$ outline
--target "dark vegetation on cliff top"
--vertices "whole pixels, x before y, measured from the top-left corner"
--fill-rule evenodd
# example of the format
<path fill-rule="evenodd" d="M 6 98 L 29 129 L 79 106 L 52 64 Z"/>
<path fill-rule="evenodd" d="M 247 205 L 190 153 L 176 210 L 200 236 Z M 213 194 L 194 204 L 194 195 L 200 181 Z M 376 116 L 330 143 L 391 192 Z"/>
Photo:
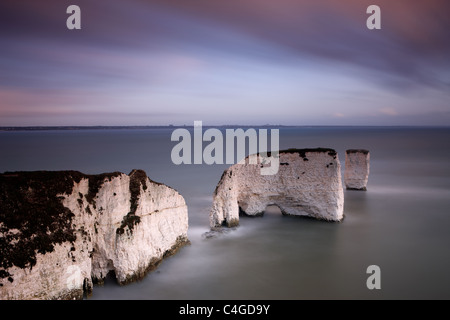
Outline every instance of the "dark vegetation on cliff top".
<path fill-rule="evenodd" d="M 316 148 L 305 148 L 301 149 L 295 148 L 291 148 L 283 150 L 279 150 L 278 153 L 280 154 L 284 153 L 291 154 L 297 153 L 300 157 L 305 158 L 306 158 L 306 153 L 327 153 L 335 159 L 337 153 L 334 149 L 328 148 L 323 148 L 320 147 Z M 271 156 L 271 151 L 267 152 L 267 156 Z M 256 155 L 260 155 L 259 151 Z"/>
<path fill-rule="evenodd" d="M 306 148 L 302 149 L 290 148 L 292 149 L 281 150 L 279 151 L 280 155 L 282 153 L 298 153 L 300 157 L 304 158 L 305 160 L 306 156 L 306 153 L 326 153 L 330 156 L 332 156 L 335 160 L 337 153 L 334 149 L 328 148 Z"/>
<path fill-rule="evenodd" d="M 20 268 L 32 268 L 36 263 L 36 253 L 43 254 L 54 251 L 54 245 L 66 242 L 74 242 L 76 238 L 75 231 L 72 226 L 72 218 L 74 214 L 62 204 L 62 194 L 71 194 L 74 182 L 78 183 L 84 178 L 89 178 L 89 193 L 85 196 L 89 202 L 95 206 L 95 196 L 103 182 L 121 174 L 119 172 L 96 175 L 88 175 L 75 171 L 37 171 L 33 172 L 8 172 L 0 175 L 0 278 L 7 278 L 13 282 L 12 276 L 6 270 L 14 265 Z"/>
<path fill-rule="evenodd" d="M 346 150 L 347 155 L 348 154 L 353 153 L 362 153 L 366 155 L 370 152 L 369 151 L 365 149 L 350 149 Z"/>
<path fill-rule="evenodd" d="M 147 177 L 146 173 L 142 170 L 132 170 L 129 175 L 130 177 L 130 183 L 129 188 L 131 196 L 130 203 L 131 201 L 130 211 L 123 219 L 120 227 L 115 232 L 120 235 L 124 233 L 126 227 L 128 227 L 131 233 L 136 224 L 140 222 L 140 217 L 135 214 L 138 206 L 138 202 L 140 194 L 140 190 L 141 184 L 144 191 L 147 190 Z"/>

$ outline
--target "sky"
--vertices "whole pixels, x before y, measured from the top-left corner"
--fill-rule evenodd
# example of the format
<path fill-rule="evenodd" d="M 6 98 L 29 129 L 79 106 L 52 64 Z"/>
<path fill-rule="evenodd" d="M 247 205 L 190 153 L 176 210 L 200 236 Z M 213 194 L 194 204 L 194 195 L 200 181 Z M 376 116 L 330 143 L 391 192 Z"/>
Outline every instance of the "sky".
<path fill-rule="evenodd" d="M 284 125 L 450 125 L 450 0 L 136 0 L 1 0 L 0 5 L 0 126 L 181 125 L 200 120 L 206 125 L 236 124 L 249 125 L 277 124 Z M 369 30 L 366 26 L 367 6 L 377 4 L 381 10 L 381 30 Z M 66 8 L 73 3 L 81 8 L 81 30 L 68 30 Z"/>

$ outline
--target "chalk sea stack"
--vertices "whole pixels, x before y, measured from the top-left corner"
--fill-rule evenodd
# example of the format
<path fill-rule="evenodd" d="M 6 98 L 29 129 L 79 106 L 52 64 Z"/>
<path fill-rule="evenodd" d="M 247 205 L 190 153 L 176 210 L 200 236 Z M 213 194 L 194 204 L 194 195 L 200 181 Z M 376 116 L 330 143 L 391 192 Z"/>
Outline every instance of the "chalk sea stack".
<path fill-rule="evenodd" d="M 260 175 L 262 157 L 258 156 L 258 164 L 249 164 L 249 160 L 244 164 L 236 164 L 225 170 L 214 192 L 212 209 L 210 213 L 210 224 L 212 228 L 223 226 L 233 227 L 239 224 L 239 213 L 253 216 L 262 214 L 268 205 L 278 206 L 284 215 L 306 216 L 329 221 L 340 221 L 343 217 L 343 208 L 344 198 L 341 177 L 341 168 L 336 150 L 324 148 L 316 148 L 314 149 L 291 149 L 279 151 L 279 162 L 280 166 L 277 174 L 271 175 Z"/>
<path fill-rule="evenodd" d="M 370 168 L 370 154 L 368 150 L 360 149 L 351 149 L 347 150 L 346 149 L 345 164 L 344 182 L 347 190 L 358 190 L 365 191 L 367 190 L 367 186 Z"/>
<path fill-rule="evenodd" d="M 109 272 L 113 271 L 119 284 L 125 284 L 141 278 L 149 271 L 155 268 L 162 259 L 187 243 L 188 211 L 184 198 L 174 189 L 149 179 L 143 170 L 134 170 L 128 175 L 118 172 L 95 175 L 88 175 L 75 171 L 53 171 L 15 172 L 0 174 L 0 299 L 82 299 L 83 295 L 91 291 L 94 283 L 103 281 Z"/>

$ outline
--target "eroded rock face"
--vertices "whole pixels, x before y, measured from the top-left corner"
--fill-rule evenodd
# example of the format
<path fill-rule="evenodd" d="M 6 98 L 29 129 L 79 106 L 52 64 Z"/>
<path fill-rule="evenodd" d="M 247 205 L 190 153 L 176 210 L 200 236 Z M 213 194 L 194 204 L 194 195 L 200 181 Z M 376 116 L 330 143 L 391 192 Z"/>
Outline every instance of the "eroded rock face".
<path fill-rule="evenodd" d="M 91 290 L 93 282 L 102 282 L 108 272 L 114 271 L 119 284 L 124 284 L 141 278 L 165 257 L 187 242 L 188 219 L 187 208 L 184 198 L 176 191 L 162 184 L 151 181 L 142 170 L 134 170 L 128 175 L 119 172 L 99 175 L 87 175 L 73 171 L 51 172 L 21 172 L 0 174 L 0 299 L 80 299 Z"/>
<path fill-rule="evenodd" d="M 210 215 L 210 224 L 212 228 L 224 225 L 231 227 L 239 224 L 239 213 L 244 213 L 248 215 L 260 215 L 268 205 L 277 205 L 283 214 L 301 216 L 307 216 L 330 221 L 340 221 L 343 217 L 343 190 L 342 186 L 340 164 L 337 153 L 331 149 L 316 148 L 318 149 L 291 149 L 279 152 L 280 167 L 277 175 L 260 175 L 261 157 L 257 154 L 259 164 L 236 164 L 225 170 L 214 194 L 213 205 Z"/>
<path fill-rule="evenodd" d="M 368 150 L 358 149 L 350 149 L 346 151 L 345 166 L 344 181 L 346 188 L 350 190 L 358 190 L 367 191 L 367 186 L 368 181 L 370 166 L 370 154 Z"/>

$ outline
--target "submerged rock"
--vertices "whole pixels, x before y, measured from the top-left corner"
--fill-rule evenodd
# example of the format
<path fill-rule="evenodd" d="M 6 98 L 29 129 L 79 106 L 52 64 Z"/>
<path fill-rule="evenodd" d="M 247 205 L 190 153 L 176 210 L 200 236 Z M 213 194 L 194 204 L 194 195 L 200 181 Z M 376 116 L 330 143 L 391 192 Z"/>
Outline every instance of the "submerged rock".
<path fill-rule="evenodd" d="M 350 149 L 346 150 L 345 165 L 344 182 L 347 189 L 352 190 L 360 190 L 365 191 L 367 190 L 367 186 L 370 168 L 370 154 L 368 150 L 360 149 Z"/>
<path fill-rule="evenodd" d="M 93 282 L 102 282 L 110 271 L 114 273 L 119 284 L 125 284 L 141 278 L 165 257 L 187 242 L 188 218 L 187 208 L 184 198 L 174 189 L 153 181 L 142 170 L 134 170 L 128 175 L 119 172 L 96 175 L 86 175 L 75 171 L 45 172 L 19 172 L 0 174 L 0 299 L 80 299 L 91 291 Z"/>
<path fill-rule="evenodd" d="M 267 206 L 272 205 L 278 206 L 283 214 L 301 216 L 306 216 L 331 221 L 340 221 L 343 217 L 343 191 L 341 177 L 340 163 L 336 151 L 331 149 L 318 148 L 314 149 L 291 149 L 278 152 L 280 165 L 278 173 L 274 175 L 260 175 L 262 157 L 258 156 L 258 164 L 249 164 L 247 160 L 245 164 L 236 164 L 225 170 L 214 192 L 213 206 L 210 215 L 210 226 L 214 228 L 224 225 L 231 227 L 239 225 L 239 214 L 256 215 L 262 214 Z"/>
<path fill-rule="evenodd" d="M 206 232 L 202 234 L 202 239 L 204 239 L 204 240 L 217 238 L 230 232 L 231 231 L 236 229 L 236 227 L 227 228 L 215 227 L 213 228 L 211 228 L 210 231 Z"/>

